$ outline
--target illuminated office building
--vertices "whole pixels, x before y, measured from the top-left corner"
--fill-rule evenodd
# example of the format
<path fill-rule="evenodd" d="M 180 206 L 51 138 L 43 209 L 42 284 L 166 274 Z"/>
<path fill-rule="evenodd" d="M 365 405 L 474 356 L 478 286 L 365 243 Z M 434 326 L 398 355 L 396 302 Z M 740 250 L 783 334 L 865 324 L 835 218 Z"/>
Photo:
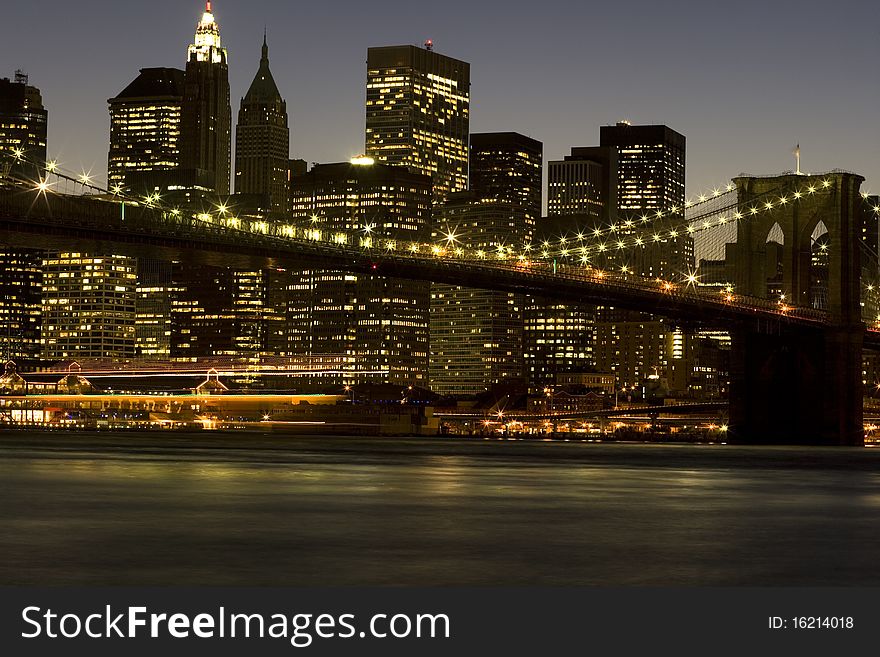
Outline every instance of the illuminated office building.
<path fill-rule="evenodd" d="M 184 71 L 172 68 L 143 68 L 137 77 L 116 96 L 108 100 L 110 116 L 110 137 L 108 157 L 108 179 L 110 188 L 126 187 L 127 174 L 145 172 L 166 171 L 180 166 L 180 133 L 181 111 L 184 89 Z"/>
<path fill-rule="evenodd" d="M 600 146 L 615 149 L 617 157 L 617 213 L 620 218 L 639 220 L 644 216 L 655 222 L 657 212 L 668 213 L 675 209 L 683 211 L 685 200 L 685 182 L 686 140 L 683 135 L 664 125 L 632 125 L 626 122 L 620 122 L 613 126 L 602 126 L 600 130 Z M 652 278 L 656 277 L 679 280 L 695 268 L 693 239 L 688 233 L 675 238 L 668 238 L 658 243 L 652 243 L 639 252 L 640 261 L 632 263 L 642 275 Z"/>
<path fill-rule="evenodd" d="M 408 385 L 426 385 L 428 365 L 429 309 L 430 288 L 427 283 L 330 270 L 311 270 L 290 273 L 287 340 L 290 355 L 343 354 L 352 362 L 352 368 L 362 379 Z M 352 162 L 314 166 L 308 173 L 291 178 L 291 201 L 294 220 L 321 233 L 341 239 L 346 235 L 365 239 L 403 241 L 426 241 L 430 238 L 431 185 L 429 177 L 402 168 L 375 163 L 369 158 L 355 158 Z"/>
<path fill-rule="evenodd" d="M 161 196 L 166 202 L 173 201 L 168 191 L 180 178 L 181 113 L 184 91 L 184 71 L 172 68 L 145 68 L 121 93 L 108 100 L 110 116 L 110 133 L 108 157 L 108 181 L 111 189 L 121 189 L 142 196 L 159 191 L 152 182 L 159 178 L 167 183 L 161 187 Z M 170 270 L 170 264 L 147 260 L 139 262 L 135 259 L 123 258 L 127 265 L 136 271 L 134 334 L 136 355 L 149 358 L 167 358 L 170 352 L 170 305 L 168 283 L 163 280 Z M 123 256 L 111 256 L 119 260 Z"/>
<path fill-rule="evenodd" d="M 189 46 L 184 78 L 184 94 L 181 118 L 181 166 L 186 169 L 201 169 L 210 172 L 215 193 L 228 196 L 230 189 L 231 147 L 231 113 L 228 74 L 227 51 L 221 45 L 220 32 L 212 11 L 212 2 L 208 0 L 203 14 L 197 26 L 194 42 Z"/>
<path fill-rule="evenodd" d="M 275 279 L 278 274 L 275 270 L 240 270 L 183 263 L 174 263 L 171 273 L 170 293 L 171 317 L 170 324 L 171 336 L 170 355 L 175 358 L 188 358 L 229 356 L 242 358 L 278 354 L 282 351 L 277 334 L 283 330 L 285 318 L 284 297 L 278 296 L 277 291 L 286 287 Z"/>
<path fill-rule="evenodd" d="M 450 192 L 466 190 L 468 180 L 468 147 L 470 92 L 470 64 L 434 52 L 430 41 L 424 49 L 414 46 L 397 46 L 369 48 L 367 59 L 366 120 L 366 153 L 381 163 L 407 167 L 412 171 L 429 175 L 432 179 L 434 202 L 441 202 Z"/>
<path fill-rule="evenodd" d="M 16 249 L 0 251 L 0 355 L 4 360 L 13 359 L 24 365 L 36 360 L 40 353 L 41 288 L 42 281 L 41 253 L 33 250 Z M 47 111 L 43 106 L 39 89 L 28 84 L 28 76 L 17 70 L 14 79 L 0 78 L 0 154 L 11 157 L 0 158 L 0 186 L 6 181 L 32 182 L 41 179 L 46 160 Z"/>
<path fill-rule="evenodd" d="M 548 162 L 548 205 L 547 216 L 538 221 L 535 241 L 556 243 L 561 237 L 571 238 L 577 234 L 584 234 L 609 221 L 614 215 L 616 183 L 616 159 L 613 149 L 591 147 L 573 149 L 563 160 Z M 528 296 L 524 306 L 524 369 L 531 392 L 540 392 L 547 387 L 558 384 L 562 374 L 595 370 L 596 362 L 594 355 L 596 306 Z"/>
<path fill-rule="evenodd" d="M 470 191 L 450 194 L 445 203 L 435 207 L 433 240 L 442 241 L 447 234 L 472 248 L 483 249 L 490 257 L 501 247 L 518 246 L 531 239 L 535 224 L 541 213 L 543 144 L 518 132 L 472 134 L 470 142 Z M 431 284 L 431 335 L 430 384 L 435 393 L 451 395 L 473 395 L 490 389 L 496 384 L 522 379 L 522 295 L 443 284 Z"/>
<path fill-rule="evenodd" d="M 129 358 L 135 356 L 135 311 L 136 273 L 133 259 L 116 256 L 96 256 L 78 253 L 49 253 L 43 262 L 42 309 L 42 331 L 43 357 L 49 360 L 84 358 L 103 358 L 112 359 Z"/>
<path fill-rule="evenodd" d="M 613 126 L 602 126 L 600 130 L 600 146 L 616 150 L 617 157 L 617 214 L 620 221 L 633 220 L 641 226 L 662 221 L 656 217 L 658 212 L 668 214 L 674 210 L 683 210 L 685 202 L 685 178 L 686 140 L 684 136 L 664 125 L 632 125 L 627 122 L 620 122 Z M 684 333 L 650 315 L 605 307 L 598 309 L 594 349 L 597 366 L 615 373 L 620 386 L 637 386 L 648 376 L 659 376 L 668 382 L 674 394 L 687 394 L 688 375 L 680 374 L 690 367 L 692 349 L 681 346 L 694 344 L 692 335 Z M 650 243 L 645 248 L 634 251 L 628 263 L 614 262 L 613 266 L 628 265 L 634 271 L 646 277 L 680 280 L 695 269 L 693 238 L 686 233 L 679 237 Z"/>
<path fill-rule="evenodd" d="M 598 147 L 580 147 L 571 149 L 571 153 L 562 160 L 548 162 L 548 216 L 579 216 L 584 228 L 588 229 L 609 222 L 615 213 L 617 204 L 617 158 L 615 149 Z"/>
<path fill-rule="evenodd" d="M 38 359 L 41 351 L 40 342 L 42 271 L 42 255 L 39 251 L 23 250 L 0 251 L 0 358 L 7 360 L 13 359 L 21 364 Z"/>
<path fill-rule="evenodd" d="M 16 180 L 39 181 L 45 166 L 48 111 L 43 107 L 40 90 L 28 84 L 28 76 L 16 70 L 14 79 L 0 78 L 0 153 L 10 156 L 0 159 L 0 179 L 10 176 Z"/>
<path fill-rule="evenodd" d="M 137 260 L 137 275 L 135 313 L 135 341 L 136 353 L 138 357 L 150 359 L 167 359 L 171 356 L 172 322 L 171 316 L 172 306 L 172 297 L 176 290 L 172 282 L 172 262 L 143 258 Z"/>
<path fill-rule="evenodd" d="M 431 284 L 430 344 L 430 386 L 434 392 L 446 395 L 471 395 L 481 393 L 502 382 L 521 379 L 523 374 L 522 341 L 522 317 L 523 295 L 444 284 Z M 482 194 L 471 191 L 451 194 L 443 205 L 435 207 L 433 242 L 441 244 L 445 240 L 451 249 L 458 242 L 483 251 L 487 257 L 493 257 L 501 249 L 520 244 L 532 236 L 524 207 L 483 198 Z"/>
<path fill-rule="evenodd" d="M 235 165 L 235 193 L 260 195 L 266 199 L 265 204 L 273 213 L 286 213 L 288 206 L 289 133 L 286 104 L 279 92 L 269 68 L 268 47 L 264 36 L 261 59 L 258 70 L 247 92 L 241 101 L 236 132 Z"/>

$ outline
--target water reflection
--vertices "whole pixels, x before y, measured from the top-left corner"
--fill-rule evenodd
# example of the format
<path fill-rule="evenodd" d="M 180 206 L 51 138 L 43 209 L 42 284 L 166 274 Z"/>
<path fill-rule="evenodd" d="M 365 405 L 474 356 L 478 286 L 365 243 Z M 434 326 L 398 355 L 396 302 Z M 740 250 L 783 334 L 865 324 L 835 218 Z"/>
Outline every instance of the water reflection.
<path fill-rule="evenodd" d="M 874 563 L 879 544 L 874 522 L 880 511 L 880 451 L 760 450 L 537 444 L 496 444 L 401 440 L 329 439 L 140 437 L 104 435 L 0 437 L 0 480 L 3 484 L 0 584 L 478 585 L 690 585 L 879 584 Z"/>

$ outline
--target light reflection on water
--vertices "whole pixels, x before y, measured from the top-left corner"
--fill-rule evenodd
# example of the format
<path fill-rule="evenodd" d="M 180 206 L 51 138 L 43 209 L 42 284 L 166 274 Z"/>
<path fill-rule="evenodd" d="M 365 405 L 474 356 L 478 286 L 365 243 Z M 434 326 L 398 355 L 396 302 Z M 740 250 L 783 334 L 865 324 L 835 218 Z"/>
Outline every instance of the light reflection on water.
<path fill-rule="evenodd" d="M 155 439 L 89 435 L 77 437 L 33 436 L 26 440 L 0 438 L 0 481 L 3 487 L 0 584 L 481 585 L 786 585 L 880 585 L 880 575 L 874 565 L 880 543 L 875 523 L 880 507 L 880 458 L 865 459 L 863 453 L 798 450 L 768 453 L 754 450 L 539 444 L 518 445 L 313 438 L 255 444 L 242 440 L 161 443 Z M 801 467 L 815 460 L 830 459 L 828 467 Z"/>

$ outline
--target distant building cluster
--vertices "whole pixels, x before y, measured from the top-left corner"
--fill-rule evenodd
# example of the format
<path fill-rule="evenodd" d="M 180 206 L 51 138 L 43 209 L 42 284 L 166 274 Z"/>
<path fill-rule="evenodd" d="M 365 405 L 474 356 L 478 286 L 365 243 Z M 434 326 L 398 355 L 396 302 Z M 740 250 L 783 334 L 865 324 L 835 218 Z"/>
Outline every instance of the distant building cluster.
<path fill-rule="evenodd" d="M 361 231 L 385 239 L 463 242 L 491 253 L 512 244 L 533 243 L 684 207 L 686 137 L 664 125 L 603 125 L 598 146 L 574 146 L 568 156 L 547 163 L 547 215 L 543 213 L 544 144 L 517 132 L 470 133 L 471 64 L 436 52 L 432 43 L 367 49 L 364 156 L 347 161 L 309 166 L 290 155 L 291 126 L 286 103 L 273 77 L 265 34 L 256 74 L 241 100 L 233 133 L 227 54 L 211 4 L 207 2 L 182 68 L 144 68 L 109 101 L 108 188 L 147 197 L 155 195 L 198 213 L 206 208 L 305 224 L 322 233 Z M 652 316 L 604 307 L 442 284 L 430 284 L 328 269 L 240 269 L 77 252 L 6 251 L 0 254 L 0 347 L 4 359 L 35 365 L 78 359 L 175 359 L 333 356 L 341 363 L 338 385 L 366 382 L 423 387 L 445 396 L 474 396 L 504 385 L 544 394 L 576 384 L 596 395 L 664 387 L 697 398 L 716 398 L 726 393 L 728 336 L 684 330 Z M 0 79 L 0 150 L 24 149 L 30 161 L 46 162 L 47 113 L 37 89 L 19 72 L 14 80 Z M 695 270 L 693 238 L 686 234 L 643 249 L 636 267 L 644 276 L 665 277 Z M 17 172 L 36 179 L 40 170 Z M 611 253 L 604 265 L 617 266 Z"/>

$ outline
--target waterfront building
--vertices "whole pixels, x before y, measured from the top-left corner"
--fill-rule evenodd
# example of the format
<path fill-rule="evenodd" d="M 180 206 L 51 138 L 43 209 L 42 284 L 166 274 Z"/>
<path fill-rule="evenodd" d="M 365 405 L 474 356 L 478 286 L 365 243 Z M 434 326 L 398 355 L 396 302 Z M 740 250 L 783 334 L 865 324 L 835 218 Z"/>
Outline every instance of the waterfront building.
<path fill-rule="evenodd" d="M 366 109 L 366 153 L 380 163 L 406 167 L 415 172 L 431 175 L 434 202 L 442 202 L 450 192 L 466 190 L 468 180 L 468 151 L 470 92 L 470 64 L 438 53 L 429 40 L 423 48 L 410 45 L 368 48 L 367 58 Z"/>
<path fill-rule="evenodd" d="M 50 253 L 43 261 L 42 310 L 42 337 L 43 357 L 48 360 L 87 358 L 103 358 L 114 359 L 129 358 L 135 356 L 135 315 L 136 271 L 133 259 L 114 255 L 98 256 L 73 252 Z"/>
<path fill-rule="evenodd" d="M 287 342 L 289 355 L 344 354 L 353 360 L 353 369 L 362 380 L 424 386 L 427 381 L 430 285 L 426 283 L 331 270 L 309 269 L 290 273 L 287 319 Z M 426 241 L 430 238 L 431 184 L 428 176 L 397 167 L 376 163 L 372 158 L 358 157 L 347 163 L 316 165 L 308 173 L 291 178 L 292 219 L 323 235 L 333 235 L 337 239 L 361 239 L 397 241 Z"/>
<path fill-rule="evenodd" d="M 447 236 L 490 254 L 497 253 L 497 249 L 518 246 L 531 239 L 536 221 L 541 212 L 543 143 L 515 132 L 472 134 L 470 145 L 470 191 L 450 194 L 445 204 L 435 206 L 433 239 L 442 241 Z M 501 383 L 523 380 L 522 321 L 523 295 L 442 284 L 431 284 L 431 337 L 430 384 L 435 393 L 451 395 L 471 395 L 484 392 Z"/>
<path fill-rule="evenodd" d="M 184 263 L 173 263 L 169 297 L 170 305 L 171 357 L 188 359 L 227 356 L 232 357 L 255 358 L 268 354 L 279 354 L 281 350 L 276 334 L 284 329 L 283 297 L 278 297 L 285 284 L 277 282 L 275 269 L 241 270 Z"/>
<path fill-rule="evenodd" d="M 600 127 L 600 147 L 611 149 L 616 153 L 617 193 L 616 222 L 631 221 L 640 226 L 667 220 L 656 216 L 660 213 L 666 218 L 675 212 L 683 212 L 685 204 L 686 138 L 666 125 L 634 125 L 622 120 L 615 125 Z M 692 364 L 691 350 L 680 348 L 680 343 L 692 344 L 692 335 L 685 335 L 667 323 L 649 315 L 604 307 L 597 309 L 595 351 L 596 366 L 604 371 L 615 371 L 621 388 L 637 386 L 649 376 L 658 376 L 669 383 L 671 393 L 687 395 L 689 375 L 684 374 Z M 652 242 L 631 254 L 628 262 L 609 261 L 600 265 L 617 268 L 625 266 L 645 277 L 680 281 L 695 271 L 693 238 L 686 232 L 678 238 Z M 673 362 L 677 372 L 683 373 L 672 377 Z M 622 228 L 617 234 L 626 235 L 628 229 Z"/>

